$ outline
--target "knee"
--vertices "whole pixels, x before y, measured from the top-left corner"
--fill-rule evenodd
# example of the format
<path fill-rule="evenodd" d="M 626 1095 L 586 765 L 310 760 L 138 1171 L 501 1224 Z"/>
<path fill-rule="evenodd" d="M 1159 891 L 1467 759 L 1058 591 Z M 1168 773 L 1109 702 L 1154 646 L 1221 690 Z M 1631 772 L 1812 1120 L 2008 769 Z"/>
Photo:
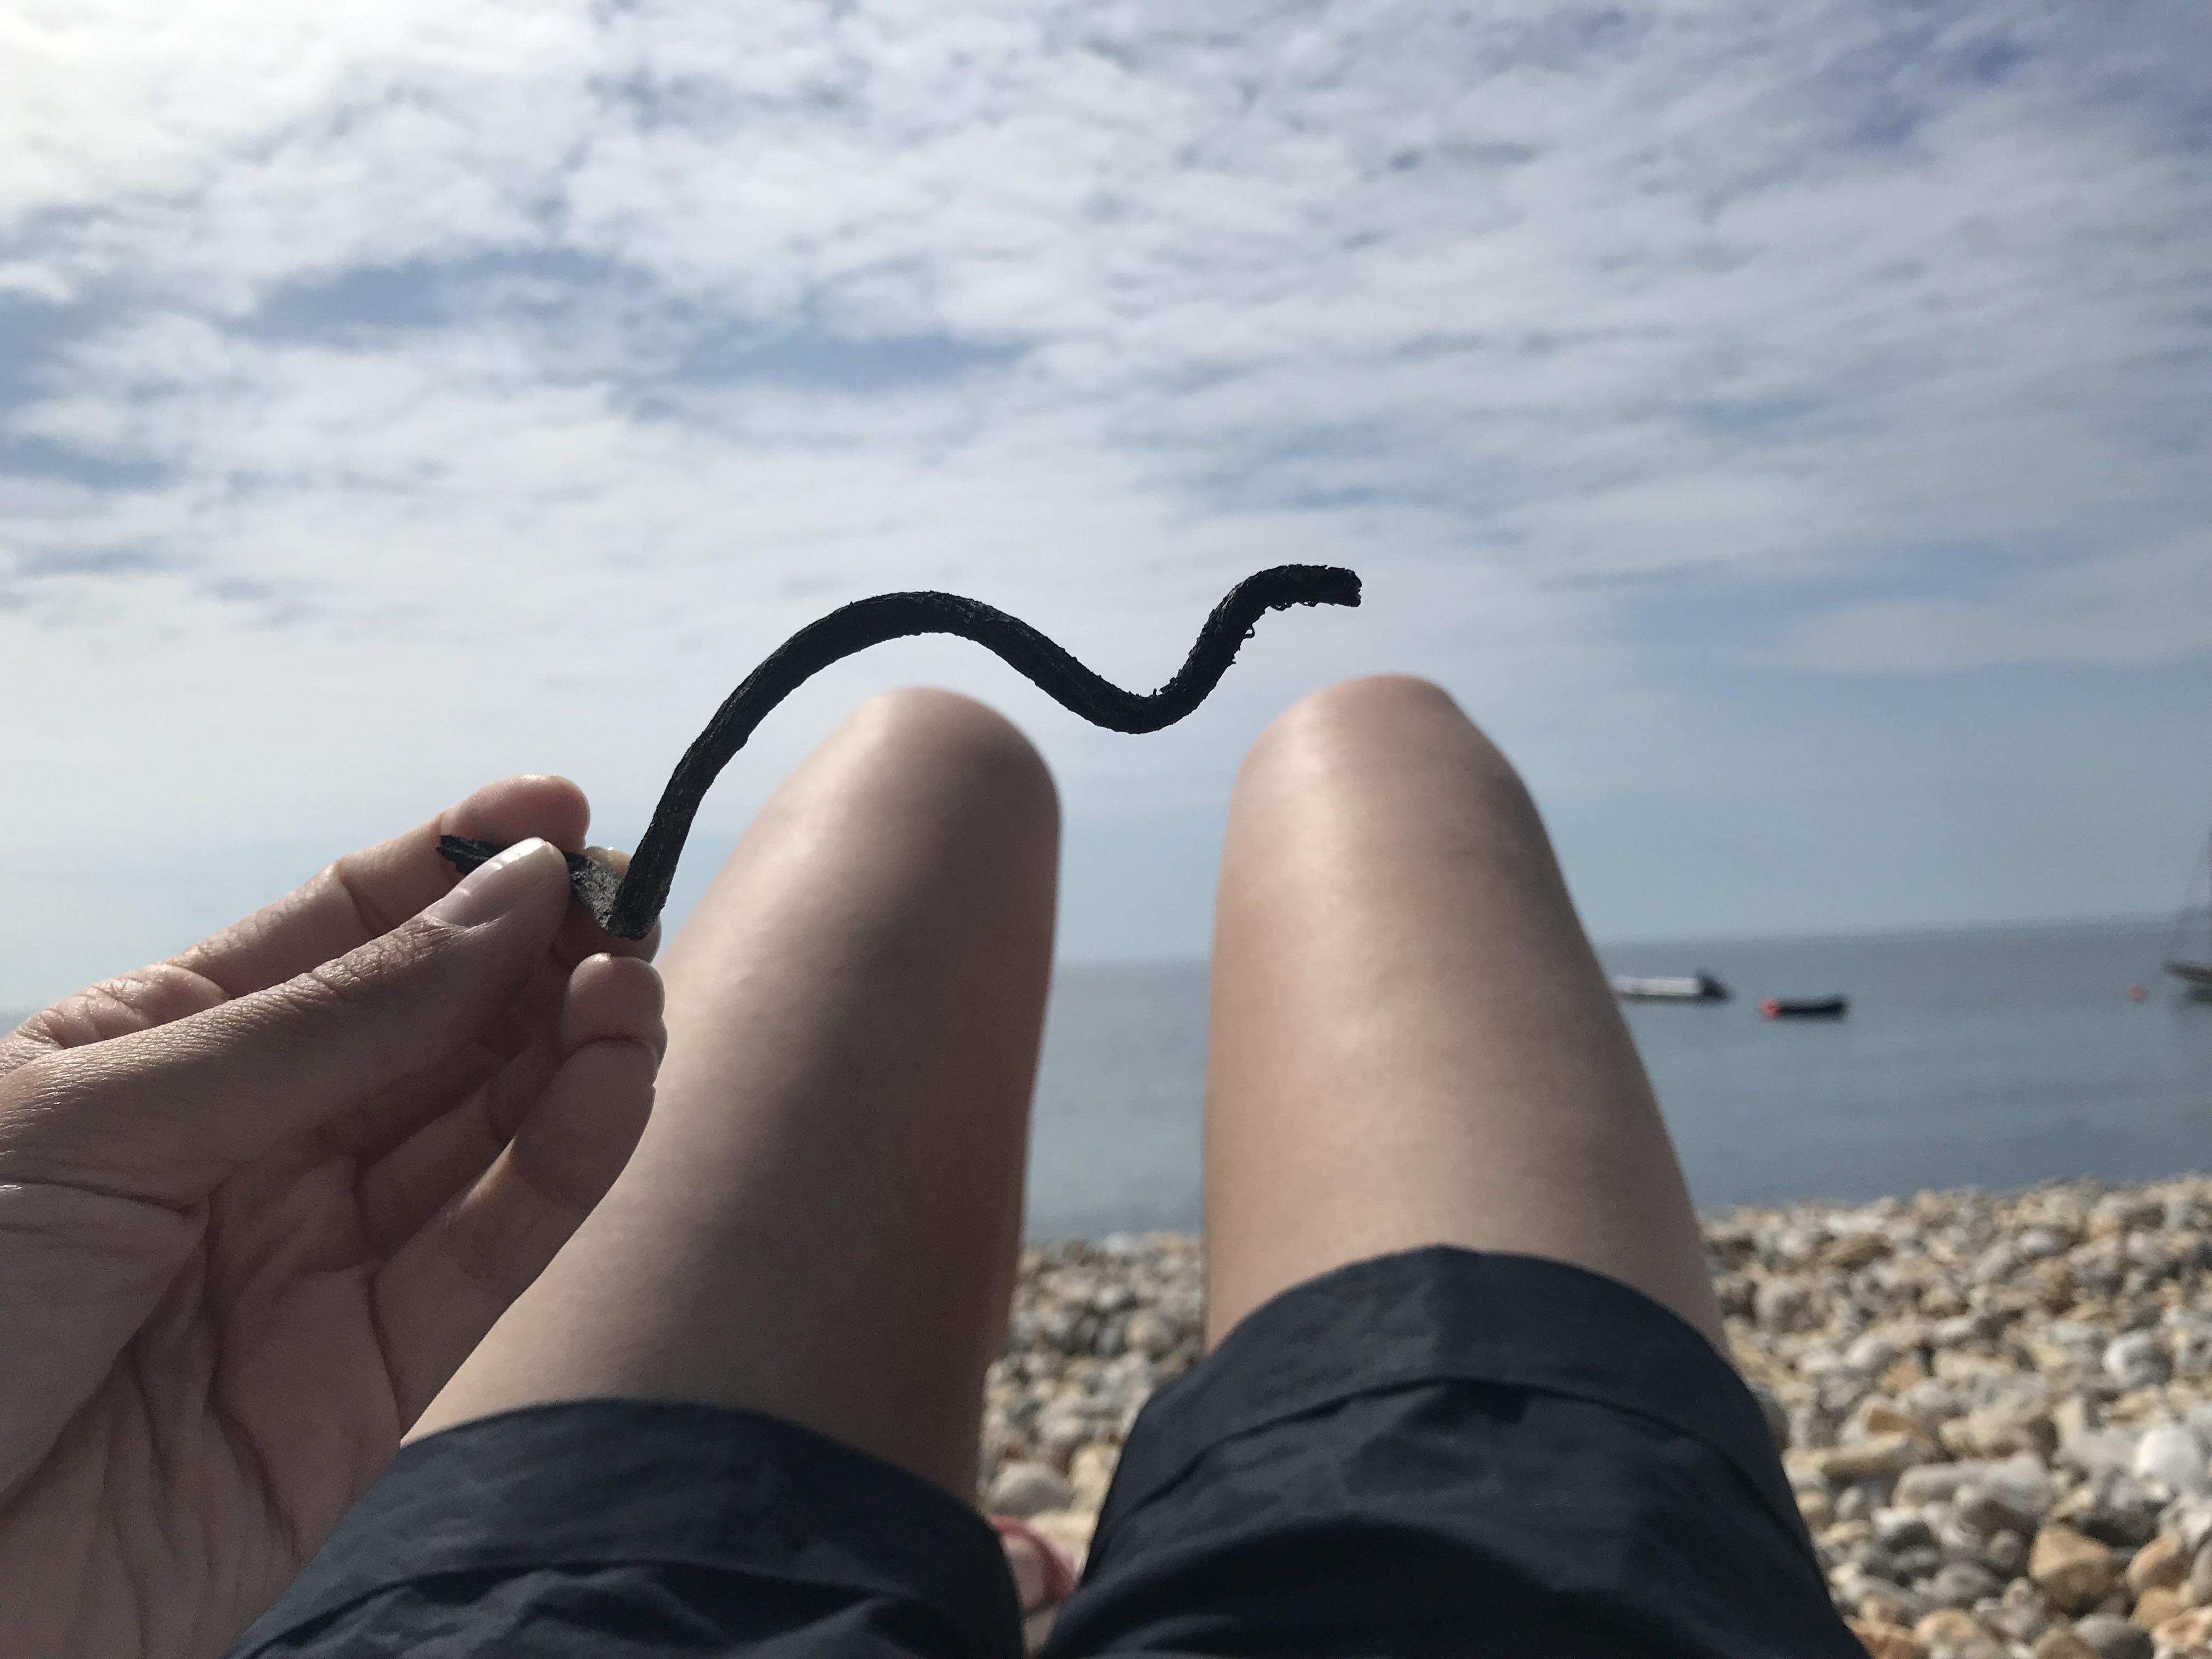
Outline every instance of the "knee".
<path fill-rule="evenodd" d="M 1042 757 L 1018 728 L 991 708 L 969 697 L 940 689 L 908 687 L 878 694 L 860 705 L 847 720 L 847 734 L 883 760 L 892 762 L 957 809 L 1012 833 L 1042 832 L 1056 838 L 1059 820 L 1056 788 Z"/>
<path fill-rule="evenodd" d="M 1240 787 L 1279 775 L 1338 776 L 1368 772 L 1402 775 L 1407 769 L 1442 766 L 1516 797 L 1525 793 L 1509 760 L 1438 684 L 1411 675 L 1382 674 L 1338 682 L 1302 699 L 1283 713 L 1255 741 L 1240 775 Z"/>

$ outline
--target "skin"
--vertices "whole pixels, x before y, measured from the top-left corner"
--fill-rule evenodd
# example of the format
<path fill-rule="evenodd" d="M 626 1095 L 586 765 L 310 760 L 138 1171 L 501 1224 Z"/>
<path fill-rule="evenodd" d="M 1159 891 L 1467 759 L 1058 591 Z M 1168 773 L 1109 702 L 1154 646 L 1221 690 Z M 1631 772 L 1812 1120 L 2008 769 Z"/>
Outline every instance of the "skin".
<path fill-rule="evenodd" d="M 866 704 L 783 786 L 745 835 L 668 954 L 670 1055 L 653 1125 L 609 1199 L 425 1414 L 418 1432 L 552 1399 L 660 1397 L 743 1407 L 793 1419 L 972 1498 L 983 1370 L 1001 1347 L 1018 1238 L 1026 1117 L 1048 976 L 1058 815 L 1044 765 L 1016 729 L 983 707 L 942 692 L 901 691 Z M 1290 709 L 1254 746 L 1233 794 L 1216 922 L 1206 1170 L 1210 1336 L 1297 1280 L 1369 1255 L 1435 1242 L 1548 1255 L 1607 1273 L 1656 1297 L 1717 1342 L 1722 1335 L 1690 1205 L 1640 1063 L 1573 911 L 1534 807 L 1504 757 L 1434 685 L 1389 676 L 1330 688 Z"/>
<path fill-rule="evenodd" d="M 295 895 L 179 957 L 69 1000 L 0 1046 L 0 1319 L 15 1350 L 52 1357 L 0 1391 L 0 1582 L 29 1588 L 0 1609 L 0 1653 L 213 1655 L 281 1591 L 405 1434 L 545 1401 L 647 1396 L 742 1407 L 787 1417 L 971 1497 L 984 1369 L 1001 1347 L 1019 1237 L 1027 1115 L 1050 967 L 1059 811 L 1045 768 L 1014 727 L 963 697 L 903 691 L 867 703 L 775 794 L 671 949 L 666 1026 L 653 970 L 569 904 L 560 864 L 544 849 L 501 919 L 465 930 L 416 915 L 451 885 L 436 836 L 580 842 L 583 800 L 560 780 L 515 779 L 325 872 Z M 1233 793 L 1217 910 L 1206 1140 L 1209 1340 L 1301 1279 L 1379 1252 L 1437 1243 L 1559 1258 L 1631 1284 L 1722 1340 L 1689 1201 L 1651 1094 L 1524 789 L 1497 749 L 1435 686 L 1389 676 L 1331 687 L 1291 708 L 1254 745 Z"/>
<path fill-rule="evenodd" d="M 417 1434 L 514 1407 L 568 1398 L 664 1398 L 753 1408 L 808 1425 L 973 1498 L 984 1369 L 1002 1348 L 1019 1237 L 1027 1116 L 1051 959 L 1058 827 L 1057 798 L 1042 761 L 1013 726 L 977 702 L 939 691 L 900 691 L 866 703 L 777 791 L 740 841 L 667 955 L 671 1049 L 653 1122 L 629 1168 L 575 1241 L 475 1353 L 418 1425 Z"/>
<path fill-rule="evenodd" d="M 611 942 L 570 903 L 556 846 L 580 847 L 588 815 L 580 793 L 558 778 L 516 778 L 487 787 L 415 831 L 337 861 L 292 895 L 175 958 L 87 989 L 29 1020 L 0 1045 L 0 1322 L 15 1354 L 0 1402 L 0 1647 L 12 1656 L 216 1654 L 283 1589 L 395 1451 L 404 1430 L 612 1182 L 646 1123 L 665 1034 L 649 945 Z M 534 844 L 490 890 L 504 908 L 470 927 L 421 916 L 455 881 L 434 847 L 443 832 Z"/>
<path fill-rule="evenodd" d="M 1692 1205 L 1639 1057 L 1574 909 L 1533 801 L 1504 755 L 1437 687 L 1413 678 L 1386 675 L 1334 685 L 1295 706 L 1264 732 L 1245 761 L 1232 795 L 1215 915 L 1206 1123 L 1208 1335 L 1215 1342 L 1255 1306 L 1304 1279 L 1364 1257 L 1434 1243 L 1543 1256 L 1583 1267 L 1642 1290 L 1727 1351 Z"/>

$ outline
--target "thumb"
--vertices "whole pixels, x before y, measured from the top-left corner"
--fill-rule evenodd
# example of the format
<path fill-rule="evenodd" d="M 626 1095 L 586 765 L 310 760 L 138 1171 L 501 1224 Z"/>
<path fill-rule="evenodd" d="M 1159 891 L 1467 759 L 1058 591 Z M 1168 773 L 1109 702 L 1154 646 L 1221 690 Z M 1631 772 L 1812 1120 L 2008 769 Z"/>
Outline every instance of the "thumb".
<path fill-rule="evenodd" d="M 419 915 L 342 957 L 289 981 L 159 1027 L 40 1058 L 0 1079 L 0 1182 L 56 1182 L 176 1206 L 198 1201 L 238 1165 L 396 1079 L 442 1060 L 513 998 L 549 945 L 565 913 L 569 890 L 564 858 L 548 842 L 532 838 L 486 862 Z"/>

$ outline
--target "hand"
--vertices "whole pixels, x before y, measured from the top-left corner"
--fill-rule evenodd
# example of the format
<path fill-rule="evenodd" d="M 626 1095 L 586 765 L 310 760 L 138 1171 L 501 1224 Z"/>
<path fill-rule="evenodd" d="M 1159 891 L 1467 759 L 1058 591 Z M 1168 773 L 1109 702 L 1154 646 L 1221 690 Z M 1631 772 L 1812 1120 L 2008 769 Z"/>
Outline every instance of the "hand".
<path fill-rule="evenodd" d="M 410 1422 L 611 1186 L 643 1130 L 664 1037 L 651 941 L 611 940 L 570 898 L 558 847 L 578 846 L 588 816 L 581 794 L 562 779 L 521 777 L 480 791 L 429 824 L 334 864 L 292 895 L 174 959 L 91 988 L 28 1020 L 0 1046 L 0 1649 L 12 1659 L 216 1655 L 279 1594 L 392 1456 Z M 445 832 L 526 844 L 455 884 L 434 846 Z"/>

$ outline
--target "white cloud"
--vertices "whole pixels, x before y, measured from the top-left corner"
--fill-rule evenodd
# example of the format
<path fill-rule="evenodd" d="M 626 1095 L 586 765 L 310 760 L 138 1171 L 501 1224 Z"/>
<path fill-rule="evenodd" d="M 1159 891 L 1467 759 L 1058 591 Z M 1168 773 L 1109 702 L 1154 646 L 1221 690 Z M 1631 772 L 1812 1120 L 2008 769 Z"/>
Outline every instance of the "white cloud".
<path fill-rule="evenodd" d="M 1249 568 L 1288 558 L 1352 563 L 1370 580 L 1365 613 L 1271 622 L 1210 723 L 1138 746 L 1070 730 L 964 648 L 910 646 L 854 666 L 762 737 L 763 776 L 862 687 L 923 672 L 991 691 L 1029 718 L 1081 799 L 1161 800 L 1214 787 L 1261 712 L 1333 672 L 1410 665 L 1516 707 L 1652 708 L 1667 647 L 1645 606 L 1748 597 L 1742 661 L 1887 672 L 2002 663 L 2166 661 L 2206 650 L 2199 564 L 2209 508 L 2212 157 L 2193 74 L 2212 26 L 2180 14 L 2123 25 L 2063 3 L 1946 14 L 1804 0 L 1784 8 L 1301 5 L 815 5 L 125 3 L 25 3 L 0 17 L 0 657 L 101 741 L 87 753 L 36 721 L 0 726 L 0 765 L 32 768 L 79 822 L 123 826 L 147 787 L 164 791 L 173 836 L 217 842 L 238 811 L 326 825 L 514 755 L 552 755 L 634 815 L 683 739 L 749 662 L 828 605 L 887 586 L 962 588 L 1021 611 L 1133 683 L 1162 676 L 1204 608 Z M 22 845 L 46 845 L 60 815 L 19 802 L 4 825 Z"/>

